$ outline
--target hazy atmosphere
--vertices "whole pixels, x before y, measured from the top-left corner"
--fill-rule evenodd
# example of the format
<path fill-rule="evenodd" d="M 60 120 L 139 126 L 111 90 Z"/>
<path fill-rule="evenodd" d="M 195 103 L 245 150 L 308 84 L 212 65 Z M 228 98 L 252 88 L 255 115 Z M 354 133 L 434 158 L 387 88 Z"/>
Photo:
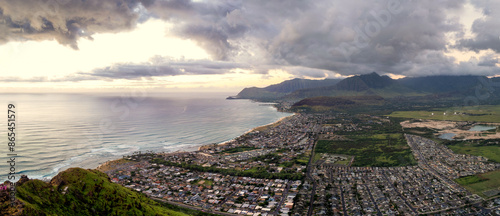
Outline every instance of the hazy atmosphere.
<path fill-rule="evenodd" d="M 374 72 L 396 78 L 435 75 L 461 75 L 465 74 L 493 76 L 499 72 L 500 32 L 499 14 L 500 2 L 492 1 L 440 0 L 409 1 L 401 0 L 377 1 L 300 1 L 228 1 L 136 0 L 43 0 L 0 1 L 0 79 L 2 92 L 59 91 L 109 91 L 133 88 L 146 88 L 153 91 L 225 91 L 236 92 L 243 87 L 252 86 L 261 87 L 293 78 L 338 78 Z"/>

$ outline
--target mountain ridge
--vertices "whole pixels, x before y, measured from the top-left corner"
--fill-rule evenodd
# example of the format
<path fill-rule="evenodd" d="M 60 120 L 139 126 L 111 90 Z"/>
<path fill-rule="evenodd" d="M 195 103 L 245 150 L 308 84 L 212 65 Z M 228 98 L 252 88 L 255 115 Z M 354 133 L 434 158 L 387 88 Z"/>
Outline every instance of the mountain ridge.
<path fill-rule="evenodd" d="M 380 96 L 384 98 L 407 97 L 419 97 L 437 95 L 452 97 L 462 97 L 475 94 L 475 90 L 481 83 L 484 87 L 493 92 L 490 88 L 500 86 L 494 83 L 500 82 L 500 78 L 488 78 L 484 76 L 472 75 L 446 75 L 415 77 L 408 77 L 400 79 L 393 79 L 385 75 L 382 76 L 375 72 L 353 76 L 334 82 L 318 85 L 317 80 L 292 79 L 276 84 L 261 88 L 252 87 L 243 89 L 238 95 L 228 99 L 248 99 L 267 102 L 272 101 L 298 101 L 305 98 L 326 96 L 331 97 L 354 96 L 368 96 L 372 95 Z M 288 91 L 279 91 L 275 89 L 285 88 L 284 86 L 297 81 L 302 80 L 299 82 L 311 82 L 306 88 L 286 88 Z M 485 86 L 488 82 L 492 86 Z M 309 86 L 316 85 L 313 87 Z"/>
<path fill-rule="evenodd" d="M 303 89 L 314 88 L 334 85 L 340 81 L 340 79 L 332 79 L 314 80 L 295 78 L 296 79 L 287 80 L 280 83 L 271 85 L 263 88 L 253 87 L 245 88 L 241 91 L 235 96 L 228 97 L 228 99 L 250 99 L 263 101 L 274 100 L 284 96 L 295 91 Z"/>

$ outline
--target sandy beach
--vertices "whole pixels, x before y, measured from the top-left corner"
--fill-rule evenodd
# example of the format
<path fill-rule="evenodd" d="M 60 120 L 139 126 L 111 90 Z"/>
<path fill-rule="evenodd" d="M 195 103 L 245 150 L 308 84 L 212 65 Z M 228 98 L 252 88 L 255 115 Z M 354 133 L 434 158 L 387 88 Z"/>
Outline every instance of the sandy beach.
<path fill-rule="evenodd" d="M 269 127 L 275 126 L 282 122 L 284 120 L 288 118 L 290 118 L 296 115 L 296 113 L 293 113 L 292 115 L 284 117 L 282 117 L 275 122 L 270 123 L 265 125 L 259 126 L 251 129 L 239 136 L 227 141 L 222 142 L 217 144 L 219 146 L 223 146 L 228 144 L 234 141 L 239 137 L 246 135 L 246 134 L 258 131 L 261 131 Z M 210 147 L 211 146 L 213 146 L 213 144 L 205 144 L 198 147 L 198 151 L 200 151 Z"/>

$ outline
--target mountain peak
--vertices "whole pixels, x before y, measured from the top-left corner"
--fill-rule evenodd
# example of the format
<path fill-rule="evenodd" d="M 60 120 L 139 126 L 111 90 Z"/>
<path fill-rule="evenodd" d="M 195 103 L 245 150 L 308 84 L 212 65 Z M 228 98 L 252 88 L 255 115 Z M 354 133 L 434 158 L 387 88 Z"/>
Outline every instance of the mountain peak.
<path fill-rule="evenodd" d="M 338 90 L 355 91 L 363 91 L 368 90 L 372 88 L 378 89 L 379 88 L 383 88 L 392 85 L 396 83 L 394 80 L 387 76 L 380 76 L 377 72 L 373 72 L 368 74 L 359 75 L 347 78 L 338 83 L 334 88 Z"/>
<path fill-rule="evenodd" d="M 375 72 L 371 72 L 373 73 L 364 74 L 364 76 L 374 76 L 379 77 L 381 76 L 377 73 Z M 361 76 L 363 76 L 362 74 Z"/>

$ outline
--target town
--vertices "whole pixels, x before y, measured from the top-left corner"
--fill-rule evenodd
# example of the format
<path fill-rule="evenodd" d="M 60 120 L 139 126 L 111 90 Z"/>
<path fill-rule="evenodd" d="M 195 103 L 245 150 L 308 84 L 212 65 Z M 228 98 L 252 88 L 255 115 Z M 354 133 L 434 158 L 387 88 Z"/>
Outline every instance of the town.
<path fill-rule="evenodd" d="M 487 213 L 500 210 L 500 199 L 486 199 L 465 189 L 453 180 L 457 178 L 500 169 L 500 164 L 492 162 L 486 158 L 478 156 L 456 154 L 448 148 L 430 139 L 416 135 L 403 134 L 416 164 L 400 166 L 353 166 L 356 155 L 315 154 L 315 144 L 319 139 L 348 140 L 342 133 L 360 133 L 391 122 L 388 118 L 364 115 L 364 124 L 345 114 L 295 114 L 274 124 L 259 128 L 226 143 L 205 145 L 192 152 L 153 153 L 149 152 L 124 156 L 121 163 L 110 166 L 103 164 L 100 168 L 108 166 L 105 171 L 113 181 L 160 201 L 221 215 L 400 215 L 437 214 L 446 215 Z"/>

